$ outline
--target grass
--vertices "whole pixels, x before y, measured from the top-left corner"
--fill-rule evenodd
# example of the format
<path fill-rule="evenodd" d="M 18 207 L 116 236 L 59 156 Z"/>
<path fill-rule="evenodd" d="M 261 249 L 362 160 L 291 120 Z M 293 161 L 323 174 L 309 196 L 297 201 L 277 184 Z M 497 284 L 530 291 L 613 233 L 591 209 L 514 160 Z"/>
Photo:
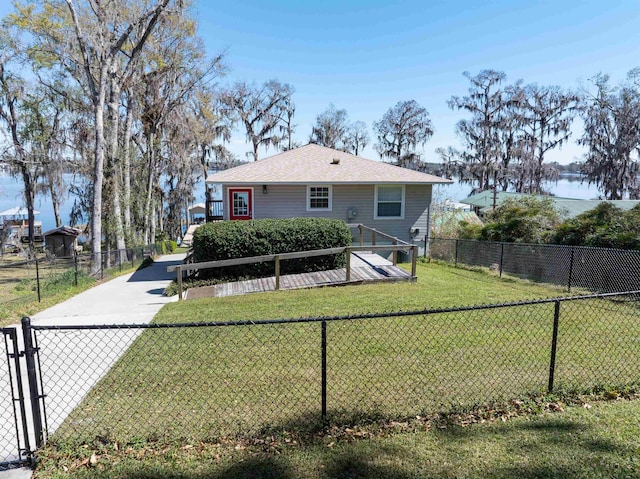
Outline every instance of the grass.
<path fill-rule="evenodd" d="M 536 428 L 531 451 L 513 451 L 527 428 L 504 430 L 515 438 L 495 447 L 494 439 L 506 433 L 488 428 L 466 444 L 471 450 L 463 454 L 457 439 L 428 420 L 404 434 L 385 434 L 411 418 L 437 415 L 493 419 L 496 411 L 509 411 L 513 404 L 528 404 L 546 390 L 554 304 L 529 305 L 516 308 L 328 323 L 328 421 L 343 433 L 337 435 L 320 424 L 320 325 L 316 323 L 261 325 L 263 319 L 452 307 L 462 304 L 497 303 L 562 295 L 563 289 L 437 264 L 419 264 L 418 282 L 289 291 L 172 303 L 163 308 L 155 320 L 161 323 L 243 320 L 257 321 L 255 326 L 203 328 L 145 330 L 52 437 L 38 477 L 72 477 L 103 473 L 105 477 L 430 477 L 471 477 L 522 475 L 535 478 L 545 465 L 535 452 L 554 429 Z M 630 304 L 598 300 L 562 304 L 556 388 L 568 397 L 590 390 L 603 390 L 616 397 L 610 388 L 636 382 L 640 372 L 634 352 L 634 338 L 640 337 L 637 309 Z M 550 474 L 575 472 L 555 449 L 549 448 Z M 125 331 L 109 332 L 107 346 L 120 344 Z M 358 437 L 343 432 L 368 425 L 374 430 Z M 605 450 L 600 471 L 608 471 L 614 462 Z M 585 451 L 580 471 L 593 463 L 592 451 Z M 486 447 L 497 451 L 484 458 L 478 453 Z M 88 461 L 91 452 L 99 456 L 94 468 Z M 573 455 L 578 446 L 568 442 L 566 451 Z M 570 429 L 558 428 L 557 434 L 576 434 Z M 349 441 L 371 434 L 375 437 L 365 441 Z M 526 407 L 526 411 L 540 412 L 544 407 Z M 438 431 L 421 431 L 432 423 Z M 41 342 L 48 332 L 38 332 Z M 457 454 L 469 457 L 457 462 Z M 49 401 L 65 400 L 51 395 Z"/>
<path fill-rule="evenodd" d="M 114 444 L 95 443 L 71 451 L 48 446 L 41 453 L 35 478 L 186 478 L 233 479 L 247 478 L 314 479 L 345 478 L 379 479 L 434 478 L 565 478 L 638 477 L 640 472 L 640 401 L 605 401 L 563 406 L 564 412 L 522 416 L 504 422 L 500 421 L 477 423 L 467 426 L 440 424 L 426 424 L 420 429 L 402 433 L 402 424 L 370 436 L 354 429 L 351 435 L 313 437 L 303 443 L 285 439 L 269 441 L 263 444 L 223 443 L 197 443 L 155 448 L 150 443 L 114 448 Z"/>
<path fill-rule="evenodd" d="M 75 286 L 75 269 L 72 261 L 58 261 L 54 262 L 43 260 L 40 264 L 40 301 L 38 301 L 36 273 L 35 266 L 21 263 L 4 263 L 0 269 L 0 327 L 19 322 L 22 317 L 30 316 L 68 299 L 96 285 L 101 281 L 107 281 L 122 274 L 127 274 L 148 264 L 140 260 L 136 261 L 133 266 L 129 263 L 124 264 L 122 270 L 117 266 L 105 271 L 101 280 L 97 280 L 90 276 L 81 267 L 78 273 L 78 284 Z"/>

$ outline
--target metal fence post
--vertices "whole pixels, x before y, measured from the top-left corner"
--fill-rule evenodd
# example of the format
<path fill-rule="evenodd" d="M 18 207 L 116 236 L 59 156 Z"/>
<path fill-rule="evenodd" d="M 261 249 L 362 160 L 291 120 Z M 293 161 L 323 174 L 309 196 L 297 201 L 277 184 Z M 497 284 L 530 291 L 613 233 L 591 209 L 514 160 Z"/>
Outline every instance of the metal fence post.
<path fill-rule="evenodd" d="M 321 415 L 323 424 L 326 424 L 327 418 L 327 325 L 325 320 L 322 320 L 321 325 Z"/>
<path fill-rule="evenodd" d="M 35 258 L 36 275 L 37 287 L 37 292 L 38 302 L 41 302 L 41 287 L 40 283 L 39 264 L 38 260 L 37 255 L 33 257 Z"/>
<path fill-rule="evenodd" d="M 499 267 L 499 276 L 502 277 L 503 269 L 504 250 L 504 243 L 501 243 L 501 249 Z"/>
<path fill-rule="evenodd" d="M 571 287 L 573 271 L 574 261 L 575 247 L 573 246 L 572 245 L 571 250 L 570 262 L 568 278 L 567 291 L 569 292 L 571 291 Z"/>
<path fill-rule="evenodd" d="M 457 238 L 455 241 L 455 254 L 454 267 L 457 267 L 458 261 L 458 260 L 459 240 Z"/>
<path fill-rule="evenodd" d="M 30 395 L 30 401 L 32 414 L 36 448 L 40 448 L 43 444 L 44 438 L 43 433 L 40 403 L 41 396 L 38 390 L 38 384 L 36 368 L 35 353 L 38 351 L 33 347 L 32 338 L 31 321 L 29 317 L 24 317 L 21 324 L 22 326 L 24 345 L 24 352 L 27 369 L 27 376 Z"/>
<path fill-rule="evenodd" d="M 549 393 L 553 392 L 556 359 L 557 343 L 559 322 L 560 310 L 560 301 L 556 301 L 555 303 L 552 342 L 550 364 L 549 370 L 548 391 Z"/>

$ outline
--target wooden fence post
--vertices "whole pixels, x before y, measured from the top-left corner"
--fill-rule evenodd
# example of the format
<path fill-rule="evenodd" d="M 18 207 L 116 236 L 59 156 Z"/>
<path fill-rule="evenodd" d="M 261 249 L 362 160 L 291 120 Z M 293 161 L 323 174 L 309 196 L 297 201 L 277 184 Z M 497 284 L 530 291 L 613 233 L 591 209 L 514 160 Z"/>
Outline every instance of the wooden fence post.
<path fill-rule="evenodd" d="M 347 247 L 345 251 L 346 251 L 346 283 L 350 282 L 351 278 L 351 248 Z"/>
<path fill-rule="evenodd" d="M 275 260 L 275 289 L 278 290 L 280 289 L 280 257 L 279 255 L 275 255 L 274 262 Z"/>
<path fill-rule="evenodd" d="M 411 274 L 413 278 L 416 278 L 417 268 L 417 267 L 418 246 L 413 244 L 412 248 L 412 259 Z"/>
<path fill-rule="evenodd" d="M 176 268 L 177 281 L 178 287 L 178 301 L 182 301 L 183 286 L 182 281 L 182 269 L 180 264 Z"/>
<path fill-rule="evenodd" d="M 394 266 L 397 265 L 398 251 L 397 249 L 394 249 L 392 255 L 392 261 Z M 394 240 L 392 244 L 394 245 L 392 246 L 397 246 L 397 240 Z"/>

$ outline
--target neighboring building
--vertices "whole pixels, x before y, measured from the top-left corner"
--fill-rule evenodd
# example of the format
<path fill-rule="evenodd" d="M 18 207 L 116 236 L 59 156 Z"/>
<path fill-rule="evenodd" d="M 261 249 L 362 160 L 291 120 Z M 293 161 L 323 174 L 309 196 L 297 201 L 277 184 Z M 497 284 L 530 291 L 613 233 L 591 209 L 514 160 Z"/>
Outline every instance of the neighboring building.
<path fill-rule="evenodd" d="M 205 203 L 198 203 L 188 208 L 189 220 L 189 224 L 199 224 L 205 221 L 206 211 L 206 207 Z"/>
<path fill-rule="evenodd" d="M 590 200 L 538 195 L 533 195 L 539 198 L 550 198 L 553 202 L 557 211 L 566 219 L 572 218 L 593 209 L 601 203 L 604 202 L 610 203 L 623 210 L 628 210 L 639 204 L 640 200 Z M 494 205 L 498 206 L 508 198 L 518 199 L 522 197 L 531 196 L 527 194 L 510 192 L 499 192 L 494 195 L 494 191 L 483 191 L 459 202 L 468 205 L 482 218 L 485 214 L 493 209 Z"/>
<path fill-rule="evenodd" d="M 1 212 L 0 213 L 0 229 L 4 229 L 8 230 L 6 239 L 4 242 L 5 245 L 11 245 L 14 247 L 20 247 L 25 248 L 29 243 L 28 209 L 23 207 L 15 207 Z M 34 246 L 38 251 L 43 247 L 44 241 L 42 233 L 42 221 L 34 220 Z M 35 209 L 33 212 L 34 216 L 41 213 Z"/>
<path fill-rule="evenodd" d="M 408 242 L 422 242 L 429 229 L 429 210 L 432 198 L 432 184 L 451 184 L 451 180 L 367 159 L 347 153 L 313 144 L 305 146 L 210 175 L 205 182 L 209 185 L 219 183 L 222 187 L 222 215 L 224 220 L 302 217 L 323 217 L 341 219 L 348 223 L 361 223 Z"/>
<path fill-rule="evenodd" d="M 67 226 L 63 226 L 44 233 L 45 243 L 45 250 L 51 255 L 60 258 L 73 256 L 78 249 L 78 244 L 77 239 L 81 232 L 81 230 Z"/>

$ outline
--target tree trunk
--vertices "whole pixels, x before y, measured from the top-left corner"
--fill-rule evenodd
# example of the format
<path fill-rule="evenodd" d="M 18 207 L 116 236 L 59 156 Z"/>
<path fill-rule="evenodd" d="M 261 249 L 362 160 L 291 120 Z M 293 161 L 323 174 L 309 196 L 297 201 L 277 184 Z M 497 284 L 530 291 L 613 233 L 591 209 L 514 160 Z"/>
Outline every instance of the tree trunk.
<path fill-rule="evenodd" d="M 131 230 L 132 226 L 131 217 L 131 163 L 130 149 L 132 133 L 133 117 L 133 95 L 129 89 L 126 93 L 127 99 L 127 104 L 123 144 L 123 153 L 124 163 L 123 168 L 124 172 L 123 189 L 123 195 L 124 207 L 123 212 L 125 235 L 131 236 Z"/>
<path fill-rule="evenodd" d="M 52 185 L 50 189 L 50 194 L 52 202 L 56 227 L 60 227 L 63 225 L 60 214 L 60 201 L 56 190 Z"/>
<path fill-rule="evenodd" d="M 153 215 L 152 204 L 152 198 L 154 183 L 155 157 L 155 132 L 150 131 L 147 135 L 148 163 L 147 186 L 146 199 L 144 213 L 144 240 L 145 244 L 150 244 L 153 240 L 151 222 L 151 216 Z"/>
<path fill-rule="evenodd" d="M 118 84 L 115 80 L 115 75 L 112 72 L 110 93 L 108 107 L 108 118 L 110 126 L 109 148 L 108 146 L 110 168 L 109 171 L 112 176 L 112 180 L 113 222 L 117 253 L 119 263 L 126 262 L 125 254 L 126 246 L 123 223 L 120 195 L 120 177 L 119 173 L 121 166 L 118 157 L 119 106 L 120 92 L 120 88 Z"/>
<path fill-rule="evenodd" d="M 33 258 L 35 254 L 35 243 L 34 239 L 35 235 L 34 200 L 34 190 L 33 179 L 25 160 L 23 159 L 20 164 L 24 187 L 24 197 L 26 204 L 28 215 L 28 235 L 29 253 L 28 255 L 29 259 Z"/>
<path fill-rule="evenodd" d="M 104 150 L 105 146 L 104 131 L 104 105 L 106 94 L 106 68 L 103 68 L 98 87 L 98 91 L 93 100 L 94 104 L 95 137 L 94 166 L 93 176 L 94 184 L 91 224 L 91 237 L 92 252 L 91 271 L 94 273 L 100 270 L 100 260 L 102 245 L 102 193 L 104 177 Z"/>

